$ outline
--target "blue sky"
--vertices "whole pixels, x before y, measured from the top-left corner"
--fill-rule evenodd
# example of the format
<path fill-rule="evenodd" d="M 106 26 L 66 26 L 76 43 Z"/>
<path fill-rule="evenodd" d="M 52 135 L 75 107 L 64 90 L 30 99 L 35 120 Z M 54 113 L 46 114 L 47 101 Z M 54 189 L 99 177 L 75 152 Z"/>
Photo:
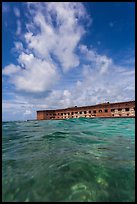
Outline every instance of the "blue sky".
<path fill-rule="evenodd" d="M 135 100 L 135 4 L 130 2 L 104 2 L 68 3 L 60 2 L 38 3 L 2 2 L 2 84 L 3 106 L 2 114 L 3 120 L 18 120 L 35 119 L 36 115 L 36 110 L 45 109 L 53 109 L 69 107 L 76 105 L 78 106 L 91 105 L 108 101 L 113 102 Z"/>

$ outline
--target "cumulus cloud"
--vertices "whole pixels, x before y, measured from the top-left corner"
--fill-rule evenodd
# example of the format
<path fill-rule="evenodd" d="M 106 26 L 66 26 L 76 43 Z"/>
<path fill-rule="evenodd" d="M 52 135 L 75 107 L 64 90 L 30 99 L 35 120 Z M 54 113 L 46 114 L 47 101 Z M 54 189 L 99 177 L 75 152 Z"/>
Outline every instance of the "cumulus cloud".
<path fill-rule="evenodd" d="M 110 101 L 111 102 L 134 100 L 135 96 L 135 71 L 134 67 L 130 68 L 116 64 L 114 63 L 112 59 L 104 55 L 99 54 L 92 49 L 88 49 L 86 45 L 81 45 L 80 48 L 81 52 L 86 60 L 86 64 L 83 64 L 81 73 L 82 75 L 81 80 L 77 80 L 75 84 L 67 89 L 63 90 L 55 90 L 50 93 L 49 97 L 45 100 L 48 105 L 52 104 L 52 107 L 57 108 L 65 107 L 89 105 L 93 105 L 99 103 Z M 56 101 L 56 104 L 53 102 Z"/>
<path fill-rule="evenodd" d="M 53 2 L 49 3 L 28 3 L 28 10 L 30 13 L 29 18 L 29 22 L 27 25 L 28 31 L 24 35 L 26 43 L 26 49 L 23 48 L 22 42 L 15 42 L 15 50 L 18 51 L 19 55 L 17 60 L 19 65 L 21 68 L 18 74 L 11 75 L 11 81 L 17 90 L 33 93 L 43 92 L 52 88 L 55 83 L 59 80 L 59 72 L 58 67 L 61 67 L 64 72 L 65 72 L 79 65 L 79 58 L 76 53 L 76 49 L 79 42 L 84 32 L 83 26 L 78 23 L 81 18 L 83 18 L 86 13 L 84 6 L 80 3 L 75 3 L 63 2 L 56 3 Z M 21 23 L 19 19 L 17 21 L 17 30 L 16 34 L 19 35 L 21 34 Z M 18 8 L 14 9 L 15 14 L 19 17 L 19 13 Z M 9 69 L 13 71 L 13 65 L 9 65 Z M 18 65 L 14 65 L 14 70 L 17 70 Z M 7 69 L 5 66 L 3 73 L 4 75 Z M 9 74 L 10 77 L 10 71 Z"/>
<path fill-rule="evenodd" d="M 83 68 L 83 78 L 80 82 L 79 79 L 72 88 L 68 88 L 68 90 L 54 90 L 50 95 L 45 101 L 45 103 L 50 105 L 55 108 L 69 107 L 77 105 L 77 106 L 92 105 L 109 101 L 110 102 L 126 101 L 130 100 L 134 100 L 135 96 L 135 72 L 133 68 L 133 70 L 129 70 L 126 68 L 120 67 L 113 64 L 108 70 L 105 74 L 101 75 L 98 74 L 98 69 L 93 69 L 91 65 L 84 65 Z"/>
<path fill-rule="evenodd" d="M 112 102 L 123 101 L 134 100 L 135 96 L 135 71 L 134 66 L 129 68 L 125 66 L 121 66 L 117 64 L 110 58 L 105 55 L 101 55 L 96 52 L 92 49 L 88 49 L 86 45 L 81 45 L 80 49 L 82 54 L 87 59 L 89 63 L 87 65 L 83 65 L 83 79 L 77 83 L 72 95 L 76 96 L 75 100 L 76 100 L 78 104 L 82 105 L 83 101 L 85 105 L 87 105 L 109 101 Z M 82 103 L 80 102 L 78 101 L 82 101 Z"/>
<path fill-rule="evenodd" d="M 18 61 L 19 63 L 24 69 L 22 69 L 22 68 L 18 70 L 18 66 L 13 65 L 9 65 L 8 67 L 4 69 L 3 74 L 7 74 L 9 75 L 14 72 L 15 73 L 12 77 L 11 79 L 13 84 L 15 85 L 17 90 L 27 92 L 33 93 L 42 92 L 51 88 L 54 83 L 59 79 L 59 75 L 57 74 L 55 65 L 51 62 L 47 62 L 47 61 L 36 58 L 33 54 L 27 54 L 23 52 L 19 55 Z M 16 74 L 17 70 L 19 72 Z"/>
<path fill-rule="evenodd" d="M 40 29 L 40 33 L 36 35 L 30 32 L 26 33 L 25 37 L 29 47 L 31 48 L 37 53 L 41 56 L 47 56 L 47 59 L 52 54 L 54 55 L 61 64 L 63 71 L 65 72 L 79 65 L 79 58 L 77 54 L 76 53 L 76 49 L 79 42 L 85 31 L 82 25 L 79 24 L 79 20 L 87 15 L 85 9 L 81 3 L 57 2 L 59 3 L 51 2 L 49 3 L 43 3 L 41 4 L 47 13 L 45 14 L 45 13 L 41 11 L 41 7 L 38 8 L 36 4 L 31 4 L 35 8 L 34 12 L 36 12 L 34 18 L 33 16 L 33 21 L 36 26 Z M 32 25 L 32 22 L 29 23 Z"/>
<path fill-rule="evenodd" d="M 6 66 L 2 71 L 3 74 L 8 76 L 9 75 L 10 76 L 20 71 L 21 67 L 20 69 L 20 66 L 17 65 L 17 66 L 13 64 L 9 64 L 11 65 Z"/>
<path fill-rule="evenodd" d="M 15 117 L 14 112 L 19 119 L 19 114 L 31 119 L 36 118 L 36 110 L 47 109 L 53 109 L 70 107 L 74 107 L 75 105 L 80 106 L 92 105 L 109 101 L 110 102 L 126 101 L 130 100 L 134 100 L 135 96 L 135 70 L 122 67 L 117 65 L 113 63 L 107 70 L 104 74 L 99 74 L 98 69 L 92 67 L 92 63 L 87 65 L 83 65 L 82 70 L 82 80 L 77 80 L 74 85 L 65 89 L 62 86 L 62 89 L 54 89 L 49 93 L 48 97 L 44 97 L 40 98 L 33 98 L 29 96 L 20 98 L 22 99 L 16 100 L 8 101 L 8 104 L 4 104 L 3 108 L 6 113 L 6 118 L 8 115 Z M 28 115 L 26 114 L 24 115 L 25 111 L 27 114 L 29 110 L 32 113 Z"/>

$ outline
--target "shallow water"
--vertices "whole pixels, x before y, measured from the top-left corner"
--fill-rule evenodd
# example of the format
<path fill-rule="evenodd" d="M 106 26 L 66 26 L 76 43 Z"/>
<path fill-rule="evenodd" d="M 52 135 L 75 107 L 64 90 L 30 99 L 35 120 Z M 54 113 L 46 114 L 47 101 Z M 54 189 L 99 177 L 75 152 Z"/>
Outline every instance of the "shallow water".
<path fill-rule="evenodd" d="M 115 202 L 134 202 L 135 200 L 135 118 L 122 118 L 96 119 L 80 118 L 78 119 L 43 121 L 11 122 L 3 122 L 2 127 L 3 136 L 2 137 L 2 201 L 29 201 L 72 201 Z"/>

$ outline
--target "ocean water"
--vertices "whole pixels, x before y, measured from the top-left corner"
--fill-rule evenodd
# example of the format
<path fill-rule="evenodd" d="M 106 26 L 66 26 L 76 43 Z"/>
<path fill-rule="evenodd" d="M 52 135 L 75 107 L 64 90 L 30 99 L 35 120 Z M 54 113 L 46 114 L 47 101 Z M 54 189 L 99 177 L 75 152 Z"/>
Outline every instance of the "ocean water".
<path fill-rule="evenodd" d="M 78 119 L 43 121 L 3 122 L 2 127 L 2 201 L 23 201 L 27 202 L 32 201 L 57 201 L 63 202 L 67 201 L 72 202 L 72 201 L 109 202 L 135 202 L 135 118 L 122 118 L 96 119 L 80 118 Z"/>

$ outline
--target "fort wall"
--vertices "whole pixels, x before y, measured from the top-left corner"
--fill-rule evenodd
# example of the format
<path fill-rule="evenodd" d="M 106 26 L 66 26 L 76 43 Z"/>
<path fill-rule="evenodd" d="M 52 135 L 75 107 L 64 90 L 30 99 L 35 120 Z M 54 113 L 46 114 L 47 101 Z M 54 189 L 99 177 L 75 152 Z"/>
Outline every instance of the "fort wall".
<path fill-rule="evenodd" d="M 102 117 L 135 117 L 135 101 L 129 101 L 127 102 L 109 103 L 104 103 L 91 106 L 75 107 L 77 106 L 63 109 L 49 110 L 41 110 L 37 111 L 37 120 L 43 120 L 62 119 L 74 118 L 85 117 L 89 118 Z"/>

